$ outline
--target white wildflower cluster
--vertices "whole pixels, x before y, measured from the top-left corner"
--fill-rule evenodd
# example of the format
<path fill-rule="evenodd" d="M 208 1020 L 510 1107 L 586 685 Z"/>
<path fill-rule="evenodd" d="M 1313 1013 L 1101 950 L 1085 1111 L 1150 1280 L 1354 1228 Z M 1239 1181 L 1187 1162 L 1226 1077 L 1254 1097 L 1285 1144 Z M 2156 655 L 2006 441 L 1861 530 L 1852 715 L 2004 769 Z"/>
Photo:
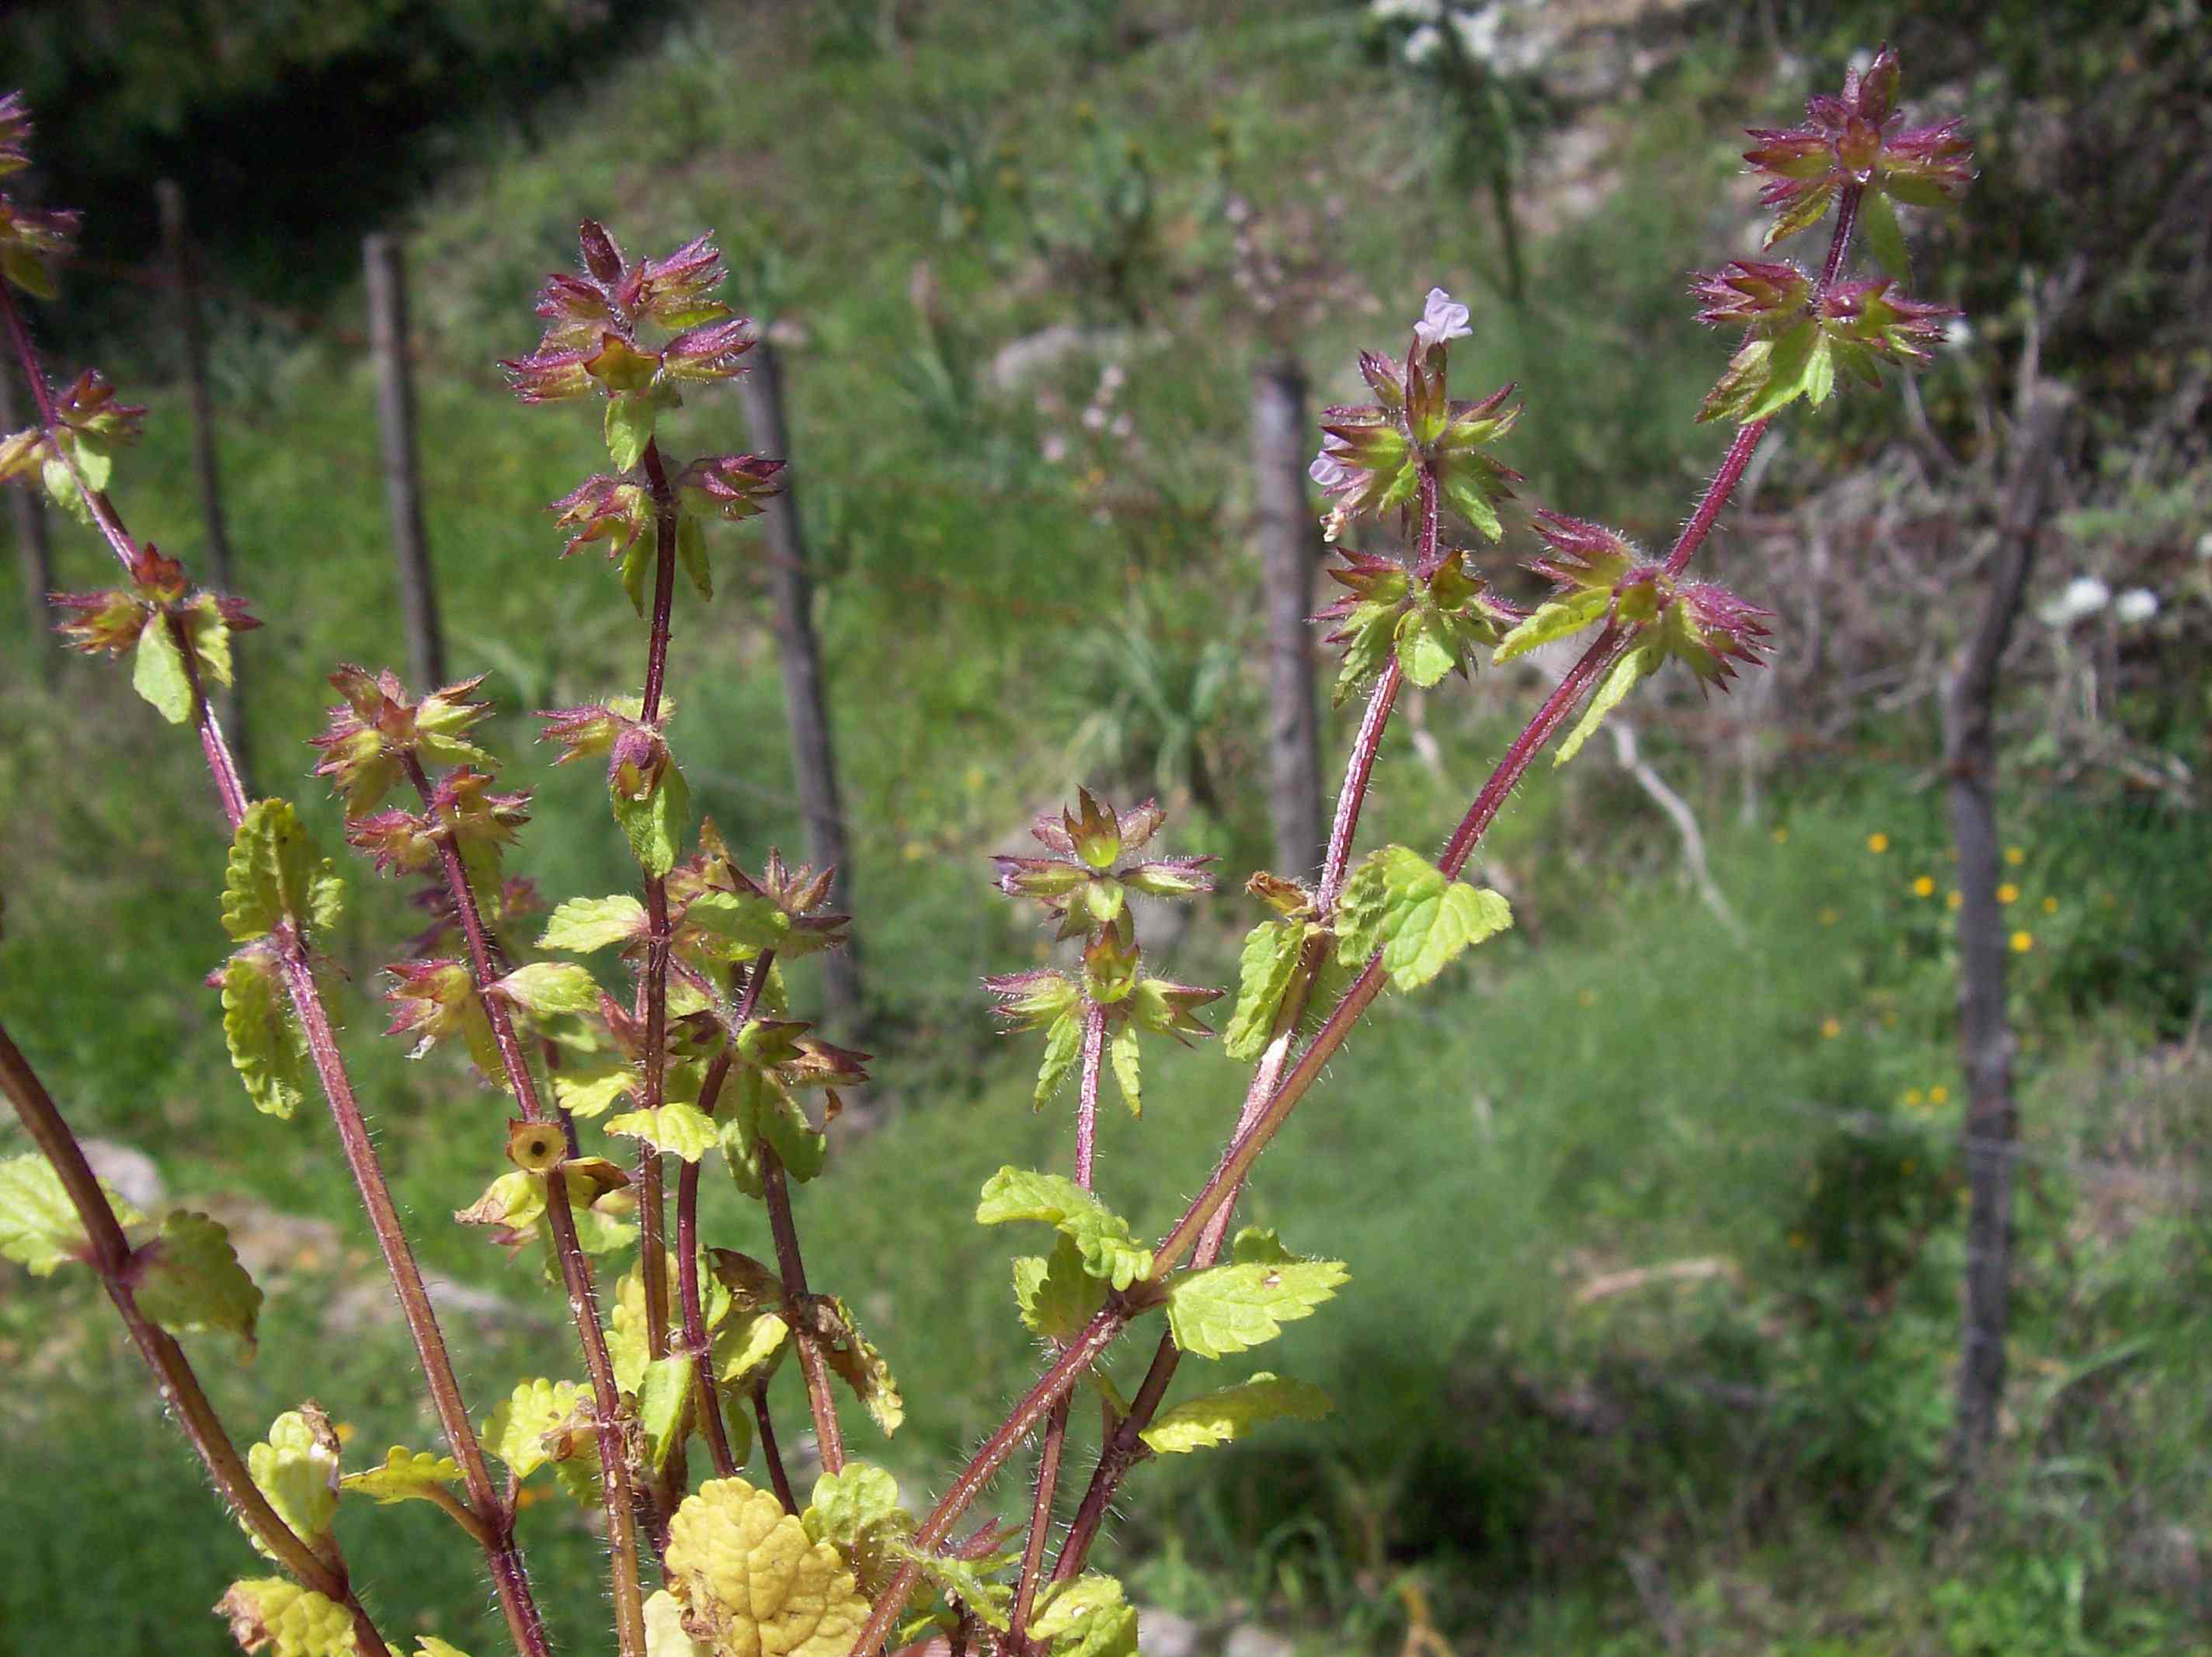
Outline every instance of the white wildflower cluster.
<path fill-rule="evenodd" d="M 2115 597 L 2106 582 L 2094 576 L 2082 575 L 2070 580 L 2062 592 L 2039 607 L 2038 616 L 2048 626 L 2063 630 L 2110 609 L 2114 619 L 2124 627 L 2140 626 L 2155 617 L 2161 604 L 2154 590 L 2139 586 L 2125 590 Z"/>
<path fill-rule="evenodd" d="M 1537 70 L 1553 41 L 1557 31 L 1540 23 L 1544 7 L 1529 0 L 1493 0 L 1480 4 L 1446 3 L 1446 0 L 1370 0 L 1368 16 L 1377 25 L 1407 29 L 1397 48 L 1407 64 L 1419 67 L 1434 63 L 1445 50 L 1448 32 L 1461 58 L 1503 75 L 1524 75 Z"/>

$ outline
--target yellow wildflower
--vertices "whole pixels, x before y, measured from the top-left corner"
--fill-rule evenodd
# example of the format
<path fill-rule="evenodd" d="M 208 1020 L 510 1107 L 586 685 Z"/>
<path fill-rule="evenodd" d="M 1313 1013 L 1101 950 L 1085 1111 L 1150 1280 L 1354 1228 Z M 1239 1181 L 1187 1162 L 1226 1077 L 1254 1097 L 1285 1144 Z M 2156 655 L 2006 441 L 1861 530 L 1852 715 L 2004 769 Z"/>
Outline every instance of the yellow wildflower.
<path fill-rule="evenodd" d="M 1843 1028 L 1841 1022 L 1834 1017 L 1830 1017 L 1824 1019 L 1820 1027 L 1821 1035 L 1826 1039 L 1834 1039 L 1841 1035 Z"/>
<path fill-rule="evenodd" d="M 2034 948 L 2034 939 L 2032 933 L 2022 929 L 2010 935 L 2009 945 L 2013 952 L 2025 954 Z"/>
<path fill-rule="evenodd" d="M 2017 867 L 2024 864 L 2026 858 L 2025 848 L 2016 846 L 2006 848 L 2004 854 L 2005 861 L 2010 865 Z"/>
<path fill-rule="evenodd" d="M 1923 1106 L 1924 1095 L 1919 1088 L 1907 1088 L 1902 1096 L 1902 1102 L 1906 1108 L 1917 1109 Z"/>
<path fill-rule="evenodd" d="M 2045 914 L 2054 914 L 2057 912 L 2059 906 L 2058 899 L 2054 895 L 2047 895 L 2041 901 L 2041 907 Z"/>
<path fill-rule="evenodd" d="M 1891 842 L 1886 833 L 1875 832 L 1869 836 L 1866 843 L 1868 851 L 1877 855 L 1886 853 Z"/>
<path fill-rule="evenodd" d="M 1930 897 L 1935 890 L 1935 883 L 1932 877 L 1923 874 L 1915 878 L 1911 883 L 1911 889 L 1915 896 L 1923 898 Z"/>
<path fill-rule="evenodd" d="M 1961 892 L 1956 889 L 1952 889 L 1946 894 L 1946 907 L 1955 911 L 1961 906 L 1963 900 Z"/>
<path fill-rule="evenodd" d="M 2008 905 L 2016 901 L 2020 895 L 2020 888 L 2015 884 L 2008 881 L 1998 887 L 1996 895 L 2001 903 Z"/>
<path fill-rule="evenodd" d="M 1930 1088 L 1929 1091 L 1929 1101 L 1931 1107 L 1940 1107 L 1948 1102 L 1948 1087 L 1939 1084 Z"/>

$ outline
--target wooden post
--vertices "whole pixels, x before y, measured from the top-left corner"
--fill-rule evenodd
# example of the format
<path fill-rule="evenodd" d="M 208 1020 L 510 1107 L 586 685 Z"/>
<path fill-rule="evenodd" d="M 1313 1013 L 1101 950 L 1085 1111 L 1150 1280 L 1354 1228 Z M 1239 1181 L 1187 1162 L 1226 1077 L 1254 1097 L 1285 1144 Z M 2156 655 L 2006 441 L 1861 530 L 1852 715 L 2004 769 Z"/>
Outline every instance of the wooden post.
<path fill-rule="evenodd" d="M 181 187 L 173 179 L 161 179 L 155 185 L 168 276 L 175 305 L 193 426 L 194 468 L 202 505 L 205 537 L 205 574 L 215 590 L 228 594 L 236 592 L 226 518 L 222 501 L 216 433 L 204 335 Z M 231 685 L 216 689 L 218 713 L 229 735 L 232 750 L 248 794 L 252 794 L 248 735 L 243 711 L 242 652 L 234 649 Z"/>
<path fill-rule="evenodd" d="M 422 516 L 416 437 L 416 406 L 410 356 L 404 267 L 398 241 L 390 234 L 373 234 L 364 240 L 364 261 L 370 337 L 379 371 L 378 410 L 388 510 L 410 665 L 416 694 L 424 695 L 447 683 L 434 588 Z"/>
<path fill-rule="evenodd" d="M 1995 707 L 1999 667 L 2030 574 L 2058 434 L 2073 398 L 2062 386 L 2030 380 L 2021 396 L 1988 593 L 1978 623 L 1944 689 L 1943 713 L 1949 813 L 1959 860 L 1960 1039 L 1969 1095 L 1964 1132 L 1969 1193 L 1966 1280 L 1953 1458 L 1954 1512 L 1971 1508 L 1975 1480 L 1996 1430 L 2006 1377 L 2016 1108 L 2012 1089 L 2014 1039 L 2007 1012 L 2008 941 L 1997 889 L 2002 874 L 1993 797 L 1996 768 Z"/>
<path fill-rule="evenodd" d="M 1316 518 L 1309 503 L 1306 472 L 1305 382 L 1295 361 L 1279 359 L 1258 369 L 1254 379 L 1251 422 L 1257 531 L 1263 569 L 1269 670 L 1270 811 L 1273 831 L 1275 870 L 1289 878 L 1311 877 L 1320 867 L 1325 847 L 1312 633 L 1313 585 L 1322 551 Z"/>
<path fill-rule="evenodd" d="M 40 492 L 35 484 L 7 489 L 18 564 L 21 570 L 27 617 L 33 640 L 25 654 L 41 682 L 52 682 L 61 642 L 52 630 L 54 618 L 46 596 L 54 587 L 51 551 Z M 12 434 L 23 425 L 15 395 L 13 370 L 0 363 L 0 433 Z"/>
<path fill-rule="evenodd" d="M 796 789 L 805 824 L 810 859 L 817 865 L 835 865 L 833 900 L 838 910 L 852 911 L 850 857 L 840 799 L 818 646 L 811 620 L 811 585 L 792 464 L 784 471 L 784 489 L 767 502 L 763 517 L 772 623 L 779 647 Z M 789 461 L 790 449 L 779 361 L 772 345 L 763 337 L 747 356 L 750 370 L 740 380 L 754 450 Z M 845 948 L 823 956 L 825 991 L 834 1021 L 848 1036 L 858 1035 L 863 1005 L 858 943 L 849 940 Z"/>

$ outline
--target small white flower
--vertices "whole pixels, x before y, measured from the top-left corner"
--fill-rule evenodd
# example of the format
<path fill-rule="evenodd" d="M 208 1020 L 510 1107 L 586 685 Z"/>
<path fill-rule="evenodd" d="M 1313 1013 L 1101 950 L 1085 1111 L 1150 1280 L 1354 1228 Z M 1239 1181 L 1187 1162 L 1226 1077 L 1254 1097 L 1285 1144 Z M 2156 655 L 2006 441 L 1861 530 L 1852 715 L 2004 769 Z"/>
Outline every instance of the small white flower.
<path fill-rule="evenodd" d="M 2106 584 L 2094 576 L 2079 576 L 2071 580 L 2060 595 L 2040 608 L 2039 615 L 2047 625 L 2062 629 L 2106 609 L 2112 596 Z"/>
<path fill-rule="evenodd" d="M 2122 592 L 2113 604 L 2113 614 L 2122 625 L 2133 626 L 2146 622 L 2157 614 L 2160 602 L 2156 593 L 2147 588 L 2136 587 Z"/>
<path fill-rule="evenodd" d="M 1055 432 L 1047 434 L 1041 445 L 1041 455 L 1047 464 L 1057 465 L 1066 461 L 1068 451 L 1066 440 L 1060 434 Z"/>
<path fill-rule="evenodd" d="M 1371 0 L 1370 15 L 1376 21 L 1386 22 L 1400 21 L 1435 21 L 1442 12 L 1441 0 Z"/>
<path fill-rule="evenodd" d="M 1115 416 L 1110 423 L 1109 430 L 1114 436 L 1126 440 L 1133 436 L 1133 422 L 1130 416 L 1125 412 Z"/>
<path fill-rule="evenodd" d="M 1096 431 L 1103 429 L 1107 423 L 1108 416 L 1104 409 L 1099 405 L 1094 404 L 1085 408 L 1080 417 L 1082 425 L 1088 430 Z"/>
<path fill-rule="evenodd" d="M 1413 330 L 1423 348 L 1441 344 L 1451 339 L 1470 336 L 1468 325 L 1470 313 L 1468 307 L 1453 301 L 1444 289 L 1435 286 L 1427 295 L 1424 313 Z"/>
<path fill-rule="evenodd" d="M 1500 43 L 1504 8 L 1492 4 L 1472 13 L 1455 12 L 1450 20 L 1464 55 L 1477 62 L 1488 62 L 1497 56 Z"/>
<path fill-rule="evenodd" d="M 2212 560 L 2212 530 L 2200 535 L 2194 547 L 2195 555 L 2202 560 Z"/>
<path fill-rule="evenodd" d="M 1406 39 L 1402 53 L 1407 64 L 1419 66 L 1434 58 L 1443 46 L 1443 38 L 1436 26 L 1425 23 L 1412 32 Z"/>
<path fill-rule="evenodd" d="M 1975 337 L 1974 331 L 1970 323 L 1963 317 L 1954 317 L 1945 325 L 1944 343 L 1947 348 L 1954 351 L 1963 351 L 1972 345 Z"/>
<path fill-rule="evenodd" d="M 1126 381 L 1126 371 L 1119 363 L 1109 363 L 1102 370 L 1099 385 L 1102 396 L 1110 398 Z"/>

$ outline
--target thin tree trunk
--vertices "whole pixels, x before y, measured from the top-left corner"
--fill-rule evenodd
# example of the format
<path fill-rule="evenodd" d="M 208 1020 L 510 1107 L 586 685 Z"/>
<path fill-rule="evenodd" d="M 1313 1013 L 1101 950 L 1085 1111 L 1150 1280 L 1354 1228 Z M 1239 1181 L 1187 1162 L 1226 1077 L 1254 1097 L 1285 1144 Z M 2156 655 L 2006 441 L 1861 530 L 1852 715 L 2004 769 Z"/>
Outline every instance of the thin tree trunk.
<path fill-rule="evenodd" d="M 416 404 L 410 357 L 404 265 L 397 239 L 378 233 L 364 240 L 366 288 L 371 341 L 379 371 L 378 410 L 389 517 L 410 669 L 420 695 L 447 683 L 434 586 L 422 516 L 416 436 Z"/>
<path fill-rule="evenodd" d="M 795 464 L 783 473 L 784 489 L 766 503 L 763 518 L 771 611 L 784 683 L 795 786 L 806 828 L 809 857 L 817 866 L 834 865 L 833 900 L 839 911 L 852 911 L 850 858 L 840 798 L 820 657 L 811 616 L 811 586 L 795 486 Z M 749 354 L 750 371 L 740 382 L 754 448 L 759 453 L 791 459 L 779 360 L 772 345 L 763 337 Z M 823 956 L 824 990 L 833 1019 L 848 1035 L 857 1035 L 863 1012 L 859 945 L 848 931 L 847 946 Z"/>
<path fill-rule="evenodd" d="M 193 423 L 194 468 L 202 505 L 205 535 L 205 569 L 215 589 L 227 594 L 236 592 L 226 516 L 222 501 L 216 431 L 206 347 L 182 189 L 173 179 L 161 179 L 155 188 Z M 233 652 L 232 683 L 217 692 L 219 711 L 230 736 L 233 754 L 249 796 L 252 792 L 248 732 L 243 713 L 243 665 L 238 652 Z"/>
<path fill-rule="evenodd" d="M 1270 687 L 1270 810 L 1274 838 L 1274 867 L 1289 878 L 1310 877 L 1319 870 L 1325 846 L 1312 634 L 1313 583 L 1322 546 L 1306 488 L 1305 382 L 1295 362 L 1279 360 L 1260 367 L 1254 379 L 1251 422 L 1257 526 L 1265 586 Z"/>
<path fill-rule="evenodd" d="M 21 487 L 7 489 L 17 559 L 21 574 L 27 613 L 33 637 L 26 656 L 40 681 L 52 682 L 59 653 L 59 641 L 52 630 L 54 619 L 47 597 L 54 584 L 51 551 L 41 498 L 34 488 Z M 0 433 L 14 433 L 21 425 L 12 370 L 0 364 Z"/>
<path fill-rule="evenodd" d="M 2000 665 L 2031 571 L 2057 438 L 2072 398 L 2062 386 L 2030 380 L 2022 389 L 1987 598 L 1978 625 L 1945 689 L 1943 709 L 1949 814 L 1959 859 L 1960 1038 L 1969 1096 L 1964 1139 L 1969 1184 L 1968 1247 L 1954 1442 L 1954 1511 L 1971 1507 L 1974 1484 L 1995 1434 L 2006 1376 L 2009 1292 L 2013 1250 L 2013 1174 L 2018 1119 L 2012 1086 L 2015 1041 L 2007 1012 L 2007 939 L 1999 898 L 1999 839 L 1993 804 L 1996 756 L 1994 713 Z"/>

